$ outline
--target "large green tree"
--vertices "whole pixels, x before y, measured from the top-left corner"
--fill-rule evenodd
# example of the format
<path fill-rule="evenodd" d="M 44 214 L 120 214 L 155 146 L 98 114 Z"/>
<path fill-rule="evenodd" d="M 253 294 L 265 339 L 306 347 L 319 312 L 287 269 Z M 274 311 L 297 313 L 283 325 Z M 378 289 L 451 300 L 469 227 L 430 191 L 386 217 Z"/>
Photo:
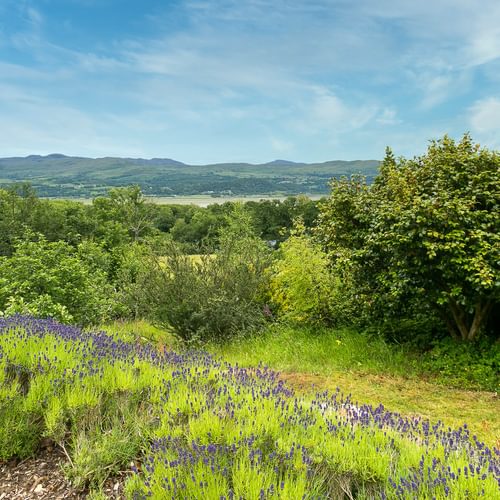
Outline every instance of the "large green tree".
<path fill-rule="evenodd" d="M 478 146 L 467 133 L 458 143 L 448 136 L 431 142 L 425 155 L 409 160 L 403 158 L 397 159 L 388 150 L 379 175 L 371 188 L 347 182 L 333 186 L 331 199 L 323 206 L 320 232 L 332 251 L 337 246 L 351 247 L 360 272 L 370 282 L 373 294 L 383 294 L 389 306 L 393 298 L 417 297 L 437 310 L 455 339 L 474 340 L 484 326 L 492 309 L 500 300 L 500 157 L 498 153 Z M 339 208 L 343 199 L 346 207 L 343 222 Z M 353 220 L 350 227 L 346 218 Z"/>

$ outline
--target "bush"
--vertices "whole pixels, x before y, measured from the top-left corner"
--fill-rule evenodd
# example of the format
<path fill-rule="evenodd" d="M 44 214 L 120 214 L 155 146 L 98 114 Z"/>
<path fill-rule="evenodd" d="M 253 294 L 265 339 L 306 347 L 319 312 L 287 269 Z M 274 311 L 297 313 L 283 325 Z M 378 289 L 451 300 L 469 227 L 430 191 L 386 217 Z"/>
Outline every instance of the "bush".
<path fill-rule="evenodd" d="M 500 390 L 500 343 L 484 338 L 471 343 L 456 343 L 450 338 L 444 338 L 434 344 L 433 348 L 422 356 L 423 366 L 429 371 L 437 374 L 447 385 L 478 390 L 488 390 L 496 392 Z"/>
<path fill-rule="evenodd" d="M 422 352 L 427 351 L 433 347 L 435 343 L 444 338 L 448 335 L 445 327 L 435 315 L 433 310 L 429 310 L 425 312 L 420 311 L 416 307 L 414 311 L 408 318 L 389 318 L 370 323 L 367 318 L 361 318 L 359 324 L 364 332 L 369 334 L 381 336 L 387 341 L 393 344 L 402 344 L 418 352 Z"/>
<path fill-rule="evenodd" d="M 423 311 L 431 306 L 440 317 L 455 340 L 472 341 L 488 329 L 488 319 L 494 306 L 500 299 L 499 265 L 500 261 L 500 219 L 498 215 L 498 200 L 500 196 L 500 154 L 475 145 L 467 133 L 458 143 L 447 136 L 431 142 L 425 154 L 410 160 L 396 159 L 389 148 L 373 185 L 369 187 L 364 180 L 357 177 L 332 182 L 332 197 L 320 206 L 318 233 L 334 261 L 339 248 L 348 251 L 356 265 L 356 281 L 360 293 L 368 296 L 373 318 L 411 317 L 409 308 L 420 305 Z"/>
<path fill-rule="evenodd" d="M 347 323 L 352 309 L 352 303 L 348 292 L 349 278 L 344 271 L 348 268 L 333 267 L 328 256 L 312 238 L 305 234 L 305 227 L 299 219 L 295 224 L 290 236 L 280 247 L 278 258 L 274 262 L 271 269 L 270 288 L 271 301 L 282 318 L 293 323 L 308 325 L 337 325 Z"/>
<path fill-rule="evenodd" d="M 118 296 L 116 311 L 118 317 L 122 319 L 126 318 L 141 319 L 149 316 L 151 312 L 151 304 L 150 299 L 145 291 L 151 286 L 150 280 L 153 279 L 154 271 L 156 267 L 155 262 L 155 257 L 151 246 L 140 243 L 133 243 L 129 245 L 118 247 L 113 253 L 115 267 L 114 271 L 113 280 Z"/>
<path fill-rule="evenodd" d="M 218 249 L 213 253 L 205 253 L 198 256 L 187 256 L 175 242 L 169 242 L 165 247 L 163 257 L 158 261 L 156 272 L 146 280 L 151 301 L 155 306 L 155 319 L 163 326 L 171 328 L 178 337 L 187 342 L 211 340 L 225 340 L 236 335 L 259 328 L 265 322 L 263 292 L 267 278 L 265 271 L 269 264 L 269 251 L 263 242 L 254 235 L 249 217 L 243 210 L 237 207 L 227 227 L 221 231 Z"/>
<path fill-rule="evenodd" d="M 27 315 L 42 318 L 52 318 L 60 322 L 68 324 L 72 323 L 74 319 L 65 306 L 59 303 L 55 303 L 51 296 L 47 294 L 43 294 L 29 302 L 26 302 L 22 296 L 11 296 L 7 301 L 4 312 L 0 312 L 0 316 Z"/>
<path fill-rule="evenodd" d="M 299 222 L 295 227 L 290 237 L 280 247 L 279 256 L 274 262 L 271 269 L 270 290 L 272 303 L 281 317 L 292 322 L 307 324 L 319 324 L 327 322 L 330 318 L 330 298 L 333 282 L 333 278 L 330 273 L 327 255 L 305 234 L 303 225 Z"/>
<path fill-rule="evenodd" d="M 64 242 L 48 242 L 42 237 L 39 241 L 23 241 L 18 243 L 12 257 L 0 257 L 0 310 L 5 315 L 17 313 L 31 313 L 43 317 L 54 317 L 65 322 L 74 322 L 80 325 L 96 324 L 109 316 L 113 307 L 112 290 L 106 280 L 106 274 L 87 258 L 84 260 L 78 250 Z"/>

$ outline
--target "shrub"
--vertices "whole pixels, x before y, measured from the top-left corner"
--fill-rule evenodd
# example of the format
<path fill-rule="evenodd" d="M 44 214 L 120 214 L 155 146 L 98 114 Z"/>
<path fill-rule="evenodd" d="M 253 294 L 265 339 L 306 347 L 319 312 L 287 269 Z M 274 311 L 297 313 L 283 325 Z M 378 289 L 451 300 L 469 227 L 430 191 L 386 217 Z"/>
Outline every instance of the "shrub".
<path fill-rule="evenodd" d="M 272 264 L 270 284 L 271 299 L 281 317 L 293 322 L 309 324 L 325 323 L 330 317 L 330 298 L 333 281 L 330 271 L 327 255 L 304 233 L 304 227 L 301 222 L 297 222 L 291 236 L 280 247 L 279 256 Z"/>
<path fill-rule="evenodd" d="M 487 390 L 496 392 L 500 390 L 500 343 L 494 343 L 489 339 L 483 338 L 471 343 L 462 343 L 458 344 L 449 337 L 436 342 L 431 350 L 423 355 L 423 364 L 426 369 L 437 374 L 446 384 L 464 388 Z"/>
<path fill-rule="evenodd" d="M 26 302 L 22 296 L 11 296 L 7 301 L 5 310 L 0 313 L 3 316 L 10 316 L 18 314 L 23 315 L 29 315 L 42 318 L 52 318 L 63 323 L 69 324 L 73 322 L 74 319 L 65 306 L 59 303 L 55 303 L 51 296 L 47 294 L 43 294 L 31 301 Z"/>
<path fill-rule="evenodd" d="M 254 235 L 249 217 L 243 210 L 237 207 L 227 227 L 221 231 L 218 249 L 213 253 L 205 253 L 198 256 L 187 256 L 177 244 L 170 242 L 165 246 L 164 255 L 158 262 L 156 272 L 148 280 L 149 296 L 155 304 L 155 318 L 161 325 L 172 328 L 177 336 L 188 342 L 208 339 L 225 340 L 237 334 L 257 329 L 265 322 L 263 307 L 263 291 L 267 280 L 265 270 L 269 264 L 269 251 L 263 242 Z"/>
<path fill-rule="evenodd" d="M 129 245 L 119 247 L 113 252 L 114 262 L 115 266 L 113 280 L 118 296 L 116 311 L 118 318 L 132 318 L 136 319 L 148 317 L 151 312 L 151 304 L 148 295 L 145 291 L 150 287 L 150 280 L 153 279 L 155 264 L 155 258 L 151 246 L 136 242 Z"/>
<path fill-rule="evenodd" d="M 7 314 L 19 312 L 24 313 L 28 312 L 44 317 L 54 317 L 65 322 L 73 321 L 81 325 L 94 324 L 106 318 L 110 313 L 112 306 L 112 288 L 106 283 L 106 274 L 88 260 L 83 260 L 78 250 L 64 242 L 47 242 L 43 237 L 38 241 L 22 241 L 18 243 L 12 257 L 0 257 L 0 310 Z"/>
<path fill-rule="evenodd" d="M 467 133 L 458 143 L 445 135 L 441 140 L 431 142 L 426 153 L 411 160 L 397 159 L 389 149 L 373 185 L 369 187 L 358 178 L 333 182 L 331 198 L 320 207 L 319 234 L 334 260 L 336 251 L 340 248 L 350 251 L 358 266 L 358 286 L 363 293 L 371 294 L 375 312 L 387 317 L 390 313 L 401 317 L 409 312 L 404 306 L 408 304 L 420 304 L 424 307 L 432 307 L 442 319 L 455 340 L 472 341 L 487 329 L 488 319 L 494 306 L 500 299 L 499 263 L 500 235 L 500 219 L 498 211 L 500 192 L 500 154 L 475 145 Z"/>

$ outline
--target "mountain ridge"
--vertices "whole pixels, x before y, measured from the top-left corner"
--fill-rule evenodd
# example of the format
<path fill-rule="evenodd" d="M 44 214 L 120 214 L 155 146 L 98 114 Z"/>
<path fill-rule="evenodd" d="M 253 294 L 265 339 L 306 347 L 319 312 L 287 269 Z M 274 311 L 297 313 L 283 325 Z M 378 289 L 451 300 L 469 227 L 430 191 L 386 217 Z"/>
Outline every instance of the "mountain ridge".
<path fill-rule="evenodd" d="M 379 160 L 331 160 L 323 162 L 308 163 L 279 159 L 257 164 L 238 162 L 217 163 L 201 165 L 188 164 L 169 158 L 127 158 L 110 156 L 98 158 L 65 155 L 60 153 L 52 153 L 47 155 L 34 155 L 0 158 L 0 188 L 19 182 L 30 182 L 41 196 L 68 197 L 92 197 L 104 193 L 111 187 L 137 184 L 150 195 L 163 196 L 207 194 L 212 195 L 257 195 L 327 194 L 328 182 L 330 178 L 357 173 L 365 175 L 370 183 L 378 170 Z"/>

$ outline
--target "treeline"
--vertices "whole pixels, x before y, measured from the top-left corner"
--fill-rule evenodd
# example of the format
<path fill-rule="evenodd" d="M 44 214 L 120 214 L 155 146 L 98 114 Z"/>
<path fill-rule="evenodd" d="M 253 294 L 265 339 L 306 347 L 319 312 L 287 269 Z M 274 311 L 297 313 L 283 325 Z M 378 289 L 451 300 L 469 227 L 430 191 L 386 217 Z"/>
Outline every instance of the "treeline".
<path fill-rule="evenodd" d="M 111 188 L 107 195 L 95 198 L 90 205 L 74 201 L 40 199 L 30 184 L 19 184 L 0 191 L 0 314 L 27 313 L 43 317 L 50 316 L 64 322 L 86 326 L 117 318 L 126 319 L 144 317 L 156 321 L 165 314 L 158 302 L 166 291 L 155 289 L 162 280 L 168 255 L 175 255 L 186 262 L 186 269 L 195 274 L 203 272 L 200 263 L 194 269 L 191 263 L 206 260 L 195 255 L 206 255 L 211 263 L 209 273 L 216 272 L 225 277 L 225 282 L 205 283 L 197 290 L 177 281 L 175 287 L 186 291 L 198 299 L 212 289 L 214 295 L 207 298 L 210 303 L 207 308 L 214 312 L 213 302 L 217 293 L 228 294 L 228 287 L 236 282 L 233 275 L 236 269 L 225 268 L 231 262 L 244 263 L 247 256 L 241 244 L 230 248 L 229 240 L 239 239 L 245 231 L 267 252 L 285 240 L 296 218 L 301 217 L 311 227 L 318 214 L 317 203 L 303 196 L 291 197 L 283 201 L 277 200 L 250 201 L 244 204 L 229 202 L 204 208 L 192 205 L 160 205 L 148 202 L 138 186 Z M 227 310 L 234 331 L 241 326 L 234 319 L 234 312 L 222 301 L 221 306 Z M 178 263 L 175 279 L 189 279 L 187 273 L 182 274 Z M 188 314 L 204 319 L 195 306 Z M 228 332 L 220 330 L 219 338 L 225 337 Z M 243 288 L 249 285 L 251 280 L 242 282 Z M 239 295 L 233 293 L 233 298 L 239 301 Z M 228 255 L 226 262 L 220 255 Z"/>
<path fill-rule="evenodd" d="M 74 246 L 86 240 L 90 240 L 108 250 L 132 242 L 141 242 L 155 238 L 160 239 L 166 235 L 181 244 L 184 252 L 191 254 L 212 247 L 216 244 L 219 232 L 225 226 L 236 204 L 230 200 L 221 205 L 214 204 L 204 208 L 193 205 L 162 205 L 149 202 L 138 186 L 110 188 L 106 196 L 95 197 L 89 205 L 77 201 L 63 200 L 49 200 L 40 198 L 29 183 L 19 183 L 0 190 L 0 255 L 7 256 L 11 255 L 18 241 L 32 234 L 42 235 L 49 242 L 64 241 Z M 242 206 L 251 214 L 253 227 L 257 235 L 266 241 L 278 243 L 286 238 L 296 217 L 301 217 L 308 226 L 312 226 L 318 213 L 317 203 L 304 196 L 293 196 L 282 201 L 274 200 L 248 201 Z"/>

